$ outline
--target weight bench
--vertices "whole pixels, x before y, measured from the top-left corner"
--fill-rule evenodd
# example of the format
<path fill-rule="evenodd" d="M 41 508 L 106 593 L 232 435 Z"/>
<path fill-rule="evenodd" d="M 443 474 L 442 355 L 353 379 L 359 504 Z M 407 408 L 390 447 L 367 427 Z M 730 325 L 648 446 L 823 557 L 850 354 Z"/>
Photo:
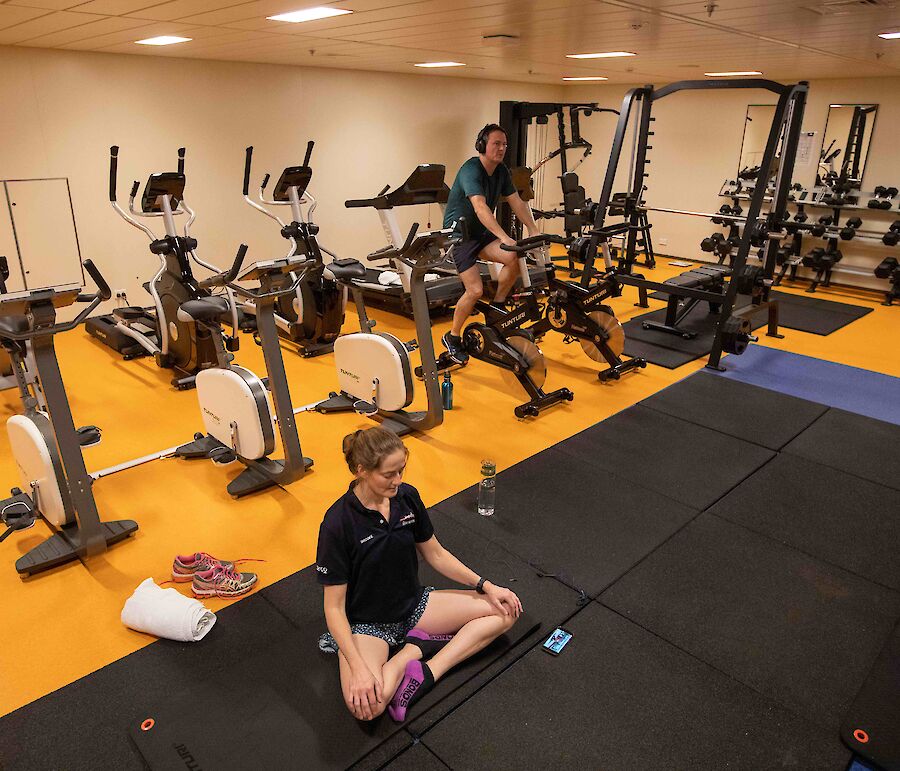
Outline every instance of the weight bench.
<path fill-rule="evenodd" d="M 725 265 L 702 265 L 666 280 L 662 283 L 676 287 L 724 293 L 725 281 L 731 274 L 731 268 Z M 684 330 L 680 325 L 701 299 L 683 297 L 673 291 L 668 297 L 665 320 L 661 322 L 649 320 L 642 323 L 643 329 L 652 329 L 680 336 L 686 339 L 693 339 L 697 333 Z M 720 304 L 709 301 L 710 314 L 718 314 L 721 308 Z"/>

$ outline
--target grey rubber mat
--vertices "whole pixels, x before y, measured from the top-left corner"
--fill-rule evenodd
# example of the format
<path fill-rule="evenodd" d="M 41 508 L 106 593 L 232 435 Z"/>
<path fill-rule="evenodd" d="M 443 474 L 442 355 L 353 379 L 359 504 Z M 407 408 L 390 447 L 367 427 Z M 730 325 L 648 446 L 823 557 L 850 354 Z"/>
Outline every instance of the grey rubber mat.
<path fill-rule="evenodd" d="M 828 410 L 823 405 L 706 372 L 698 372 L 641 401 L 642 405 L 690 422 L 778 451 Z"/>
<path fill-rule="evenodd" d="M 900 591 L 900 492 L 818 464 L 798 456 L 781 454 L 711 508 L 710 512 L 799 549 L 804 552 L 879 584 Z"/>
<path fill-rule="evenodd" d="M 647 313 L 629 320 L 623 324 L 626 339 L 624 352 L 627 356 L 644 358 L 650 363 L 667 368 L 673 369 L 710 353 L 713 344 L 718 314 L 710 314 L 707 303 L 698 303 L 680 325 L 683 330 L 697 334 L 693 339 L 685 339 L 677 335 L 652 329 L 644 329 L 642 325 L 645 321 L 665 322 L 666 313 L 665 308 Z M 759 314 L 751 318 L 754 330 L 764 325 L 766 319 L 765 314 Z"/>
<path fill-rule="evenodd" d="M 850 755 L 834 733 L 824 731 L 594 602 L 565 625 L 575 636 L 558 658 L 536 649 L 422 736 L 422 742 L 452 768 L 505 770 L 569 768 L 625 771 L 653 769 L 763 769 L 790 768 L 845 770 Z"/>
<path fill-rule="evenodd" d="M 495 514 L 490 517 L 480 517 L 476 512 L 477 486 L 468 489 L 437 505 L 435 510 L 472 529 L 479 539 L 502 544 L 538 569 L 591 596 L 597 594 L 696 515 L 697 511 L 651 490 L 628 482 L 600 469 L 589 455 L 574 459 L 557 445 L 502 472 L 497 477 Z"/>
<path fill-rule="evenodd" d="M 779 301 L 779 324 L 786 328 L 824 336 L 831 334 L 852 322 L 872 312 L 872 308 L 827 300 L 809 295 L 799 295 L 775 291 L 771 296 Z"/>
<path fill-rule="evenodd" d="M 877 483 L 900 490 L 900 426 L 833 408 L 785 447 L 785 451 L 805 457 L 827 466 L 842 470 Z"/>
<path fill-rule="evenodd" d="M 636 405 L 619 413 L 557 445 L 561 451 L 594 467 L 606 470 L 634 485 L 650 489 L 699 510 L 707 507 L 773 457 L 775 453 L 762 447 L 660 412 L 641 405 Z M 602 486 L 596 485 L 594 494 L 599 502 L 605 494 Z"/>
<path fill-rule="evenodd" d="M 843 715 L 900 614 L 900 595 L 749 530 L 704 513 L 601 596 L 601 601 L 652 632 L 814 722 L 836 732 Z"/>

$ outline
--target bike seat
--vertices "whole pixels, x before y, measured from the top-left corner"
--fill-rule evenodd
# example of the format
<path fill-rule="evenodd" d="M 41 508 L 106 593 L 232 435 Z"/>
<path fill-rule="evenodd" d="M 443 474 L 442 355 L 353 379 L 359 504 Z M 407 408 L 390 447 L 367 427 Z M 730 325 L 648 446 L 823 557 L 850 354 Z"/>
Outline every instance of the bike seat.
<path fill-rule="evenodd" d="M 348 258 L 331 261 L 325 268 L 325 275 L 330 274 L 336 280 L 363 279 L 366 275 L 366 269 L 362 263 L 354 259 Z"/>
<path fill-rule="evenodd" d="M 24 316 L 7 316 L 0 318 L 0 337 L 2 337 L 4 332 L 20 333 L 28 331 L 30 327 L 29 323 Z"/>
<path fill-rule="evenodd" d="M 187 301 L 181 304 L 177 312 L 178 319 L 182 321 L 215 321 L 224 314 L 228 313 L 230 306 L 228 300 L 223 297 L 206 297 Z"/>

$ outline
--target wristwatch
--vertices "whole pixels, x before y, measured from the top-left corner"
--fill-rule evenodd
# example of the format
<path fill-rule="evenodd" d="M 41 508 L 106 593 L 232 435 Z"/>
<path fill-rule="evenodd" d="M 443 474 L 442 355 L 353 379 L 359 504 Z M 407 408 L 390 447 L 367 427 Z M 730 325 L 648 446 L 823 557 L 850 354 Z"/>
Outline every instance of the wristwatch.
<path fill-rule="evenodd" d="M 481 577 L 478 582 L 475 588 L 476 592 L 480 594 L 485 594 L 484 585 L 487 580 L 485 577 Z"/>

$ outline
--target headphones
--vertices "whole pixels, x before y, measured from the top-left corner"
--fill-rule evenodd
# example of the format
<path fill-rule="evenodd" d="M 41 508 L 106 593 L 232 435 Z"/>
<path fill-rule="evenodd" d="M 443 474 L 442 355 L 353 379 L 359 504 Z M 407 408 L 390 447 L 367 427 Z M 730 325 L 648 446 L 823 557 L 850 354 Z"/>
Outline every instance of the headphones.
<path fill-rule="evenodd" d="M 488 123 L 478 133 L 475 144 L 475 150 L 480 154 L 484 154 L 487 149 L 487 142 L 489 135 L 495 131 L 502 131 L 505 136 L 507 132 L 499 125 L 495 123 Z"/>

